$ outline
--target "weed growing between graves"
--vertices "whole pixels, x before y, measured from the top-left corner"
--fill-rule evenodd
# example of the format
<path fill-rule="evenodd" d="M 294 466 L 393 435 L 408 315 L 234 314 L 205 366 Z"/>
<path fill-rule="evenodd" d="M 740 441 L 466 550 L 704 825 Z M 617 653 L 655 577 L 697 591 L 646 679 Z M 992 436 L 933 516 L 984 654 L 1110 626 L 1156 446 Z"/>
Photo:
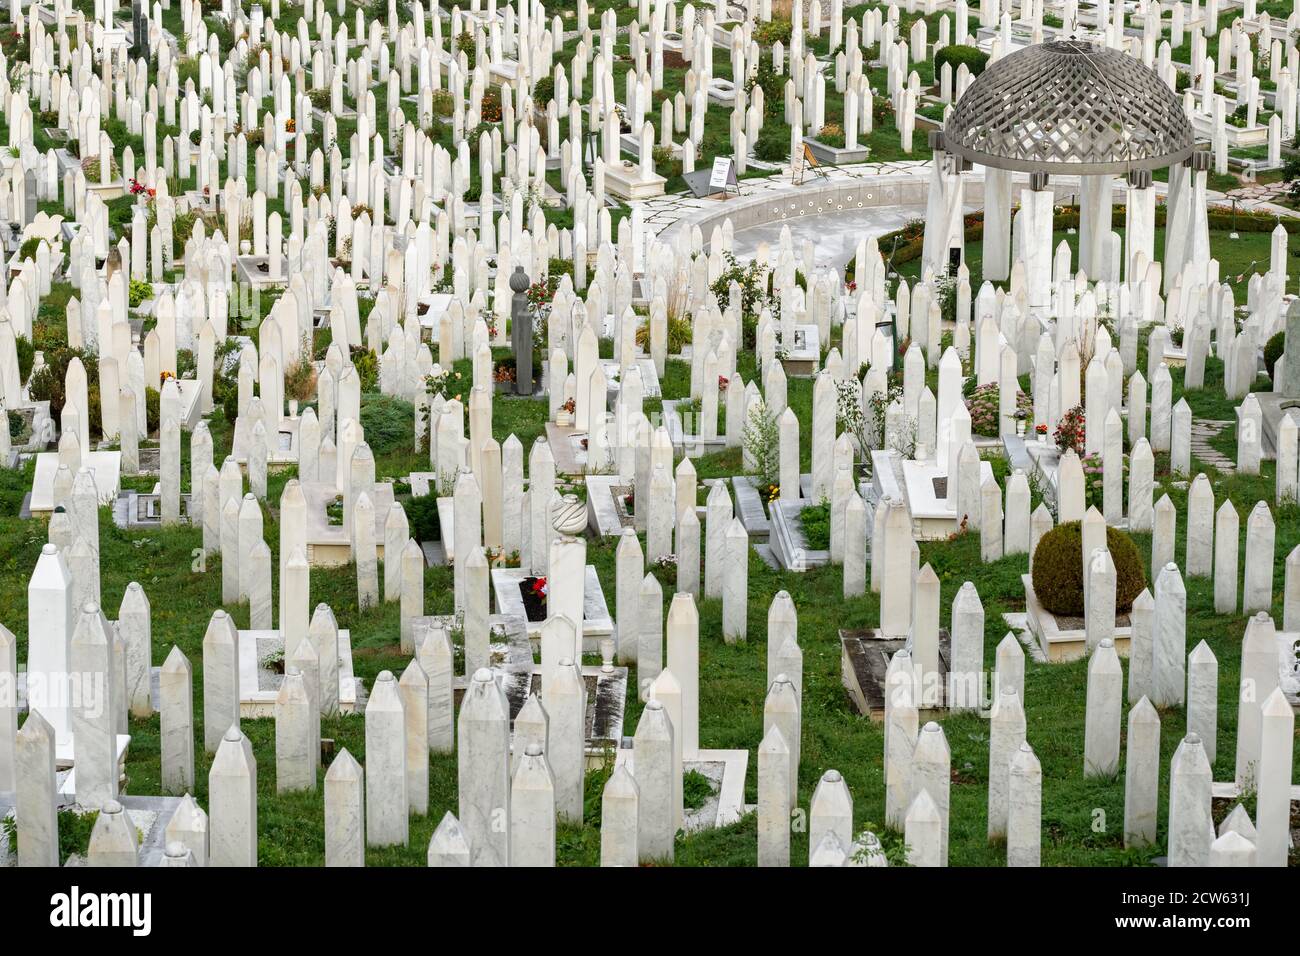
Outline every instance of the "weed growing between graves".
<path fill-rule="evenodd" d="M 806 544 L 810 550 L 828 550 L 830 546 L 830 504 L 823 500 L 820 504 L 804 507 L 799 515 Z"/>

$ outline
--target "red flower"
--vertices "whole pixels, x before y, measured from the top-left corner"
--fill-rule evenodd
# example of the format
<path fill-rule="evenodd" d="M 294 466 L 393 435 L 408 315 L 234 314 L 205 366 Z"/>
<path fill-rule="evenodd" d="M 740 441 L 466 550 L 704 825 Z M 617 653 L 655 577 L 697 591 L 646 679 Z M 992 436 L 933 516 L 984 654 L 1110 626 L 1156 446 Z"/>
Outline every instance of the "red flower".
<path fill-rule="evenodd" d="M 534 595 L 544 600 L 547 597 L 548 587 L 547 577 L 543 576 L 535 579 L 531 589 Z"/>
<path fill-rule="evenodd" d="M 719 391 L 726 391 L 729 385 L 729 379 L 724 375 L 719 375 L 718 380 L 718 387 Z"/>

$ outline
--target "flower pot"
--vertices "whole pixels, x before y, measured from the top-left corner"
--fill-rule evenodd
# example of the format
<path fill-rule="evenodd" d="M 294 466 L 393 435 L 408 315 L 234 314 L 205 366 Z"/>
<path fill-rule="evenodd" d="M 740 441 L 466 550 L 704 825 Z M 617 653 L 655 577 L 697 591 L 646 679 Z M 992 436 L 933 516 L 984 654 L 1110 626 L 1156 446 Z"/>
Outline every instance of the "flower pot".
<path fill-rule="evenodd" d="M 1026 426 L 1024 420 L 1019 420 L 1016 425 L 1017 433 L 1017 437 L 1024 437 L 1025 433 Z"/>

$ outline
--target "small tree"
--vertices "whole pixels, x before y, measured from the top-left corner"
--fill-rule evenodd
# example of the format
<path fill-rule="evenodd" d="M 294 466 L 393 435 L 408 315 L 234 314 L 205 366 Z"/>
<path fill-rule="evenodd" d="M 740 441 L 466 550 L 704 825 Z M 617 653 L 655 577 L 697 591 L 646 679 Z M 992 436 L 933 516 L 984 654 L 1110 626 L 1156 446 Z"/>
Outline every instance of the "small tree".
<path fill-rule="evenodd" d="M 777 420 L 761 399 L 750 410 L 742 435 L 742 441 L 745 457 L 764 485 L 771 487 L 779 483 L 779 429 Z"/>

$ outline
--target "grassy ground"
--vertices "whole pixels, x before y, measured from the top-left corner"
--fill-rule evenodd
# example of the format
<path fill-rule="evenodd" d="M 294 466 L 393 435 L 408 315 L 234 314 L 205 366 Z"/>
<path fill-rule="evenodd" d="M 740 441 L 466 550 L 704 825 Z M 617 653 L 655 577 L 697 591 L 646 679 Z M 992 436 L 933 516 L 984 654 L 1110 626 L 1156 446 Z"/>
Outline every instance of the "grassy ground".
<path fill-rule="evenodd" d="M 746 800 L 756 800 L 754 751 L 762 735 L 767 610 L 773 593 L 787 589 L 799 608 L 804 677 L 800 803 L 805 808 L 820 775 L 830 767 L 841 771 L 853 792 L 856 827 L 876 827 L 883 818 L 882 734 L 880 726 L 852 712 L 841 688 L 839 630 L 878 623 L 878 596 L 841 600 L 840 569 L 830 567 L 799 574 L 772 571 L 751 553 L 749 569 L 749 641 L 729 646 L 721 640 L 721 603 L 701 601 L 701 745 L 751 751 Z M 1044 665 L 1026 662 L 1028 737 L 1043 764 L 1043 862 L 1048 865 L 1145 864 L 1162 849 L 1127 852 L 1122 847 L 1123 781 L 1082 779 L 1085 664 Z M 192 529 L 127 533 L 114 528 L 106 510 L 101 512 L 102 601 L 113 617 L 128 582 L 139 581 L 153 602 L 154 664 L 176 644 L 190 657 L 195 669 L 195 713 L 202 714 L 202 637 L 213 609 L 221 605 L 219 558 L 196 570 L 191 557 L 202 536 Z M 319 864 L 323 858 L 322 791 L 280 795 L 275 792 L 273 721 L 244 721 L 258 764 L 260 862 L 264 865 Z M 999 865 L 1004 854 L 985 840 L 988 748 L 988 724 L 973 714 L 943 720 L 952 753 L 951 860 L 954 865 Z M 1023 610 L 1023 556 L 981 566 L 977 537 L 966 535 L 952 541 L 925 543 L 920 551 L 942 580 L 942 621 L 946 625 L 952 599 L 964 580 L 975 579 L 986 611 L 985 660 L 991 666 L 995 647 L 1006 631 L 1001 614 Z M 47 532 L 43 521 L 17 518 L 22 495 L 30 487 L 32 467 L 0 475 L 0 620 L 18 636 L 20 661 L 28 656 L 26 585 Z M 408 662 L 398 651 L 398 616 L 395 604 L 359 612 L 353 569 L 313 570 L 311 602 L 327 601 L 351 634 L 356 672 L 369 684 L 382 669 L 399 672 Z M 1216 780 L 1229 778 L 1235 741 L 1237 669 L 1245 617 L 1214 615 L 1209 581 L 1188 581 L 1188 650 L 1205 639 L 1220 660 L 1220 713 Z M 423 865 L 429 836 L 443 812 L 456 809 L 455 759 L 442 756 L 431 761 L 429 815 L 412 821 L 409 847 L 367 852 L 371 865 Z M 677 863 L 697 865 L 752 864 L 755 859 L 755 820 L 750 817 L 731 827 L 678 840 Z M 159 789 L 159 725 L 156 717 L 132 721 L 128 792 L 149 793 Z M 599 831 L 594 825 L 603 773 L 588 774 L 588 825 L 559 829 L 559 858 L 563 864 L 592 864 L 599 859 Z M 544 427 L 545 404 L 499 397 L 494 403 L 494 432 L 499 439 L 514 431 L 527 448 Z M 1216 497 L 1231 497 L 1243 515 L 1260 499 L 1272 500 L 1273 465 L 1266 463 L 1261 477 L 1215 479 Z M 1267 262 L 1267 234 L 1261 234 L 1262 256 L 1251 233 L 1239 240 L 1211 237 L 1226 276 L 1248 271 L 1252 260 Z M 1275 616 L 1279 618 L 1283 560 L 1300 541 L 1300 512 L 1292 507 L 1276 509 Z M 363 718 L 337 717 L 323 722 L 323 733 L 365 763 Z M 425 611 L 451 612 L 451 573 L 444 568 L 425 572 Z M 613 610 L 613 547 L 593 538 L 588 549 Z M 740 472 L 740 452 L 732 449 L 696 461 L 702 479 Z M 399 477 L 421 464 L 421 455 L 398 451 L 377 459 L 377 475 Z M 1176 709 L 1163 714 L 1162 767 L 1184 732 L 1185 715 Z M 1230 406 L 1209 391 L 1187 394 L 1197 416 L 1230 418 Z M 802 421 L 811 419 L 811 383 L 792 378 L 787 399 Z M 663 381 L 665 398 L 683 397 L 688 391 L 689 369 L 671 362 Z M 230 429 L 217 413 L 213 428 L 218 461 L 229 448 Z M 209 756 L 199 755 L 195 796 L 206 805 Z M 1160 487 L 1182 510 L 1186 493 L 1160 474 Z M 280 531 L 273 513 L 266 511 L 264 533 L 274 553 Z M 624 22 L 632 13 L 625 5 L 596 0 L 592 14 L 611 6 Z M 793 859 L 807 860 L 807 836 L 795 832 Z M 280 473 L 270 482 L 270 500 L 275 503 L 290 473 Z M 631 698 L 624 731 L 633 732 L 641 707 Z M 1221 367 L 1211 360 L 1206 375 L 1211 387 L 1221 379 Z M 973 281 L 979 276 L 977 243 L 968 252 Z M 228 607 L 241 627 L 248 624 L 248 608 Z M 1161 825 L 1167 803 L 1167 773 L 1161 772 Z M 747 381 L 753 376 L 753 358 L 744 356 L 739 369 Z M 810 428 L 803 429 L 801 458 L 808 465 Z M 838 99 L 828 90 L 827 117 L 837 116 Z M 1185 523 L 1179 522 L 1177 555 L 1184 554 Z M 1149 567 L 1149 536 L 1136 537 Z M 1181 372 L 1175 371 L 1175 401 L 1182 393 Z M 173 7 L 171 30 L 179 36 L 179 20 Z M 726 57 L 718 57 L 719 75 L 725 75 Z M 926 155 L 919 135 L 917 159 Z M 342 139 L 352 130 L 340 122 Z"/>
<path fill-rule="evenodd" d="M 1220 263 L 1220 281 L 1233 286 L 1235 301 L 1244 305 L 1247 284 L 1252 273 L 1268 271 L 1270 259 L 1270 233 L 1242 231 L 1234 239 L 1228 231 L 1210 230 L 1211 253 Z M 966 243 L 965 262 L 970 271 L 972 290 L 977 293 L 982 279 L 982 240 Z M 1053 234 L 1052 242 L 1054 250 L 1063 239 L 1071 249 L 1073 264 L 1078 265 L 1078 234 L 1057 229 Z M 1157 260 L 1164 261 L 1165 227 L 1156 227 L 1154 241 L 1154 255 Z M 920 276 L 920 259 L 899 266 L 898 272 L 911 281 Z M 1122 215 L 1116 213 L 1112 227 L 1121 237 L 1125 234 Z M 888 255 L 888 249 L 882 249 L 882 254 Z"/>
<path fill-rule="evenodd" d="M 872 626 L 879 620 L 877 595 L 842 601 L 840 568 L 828 567 L 802 574 L 774 572 L 750 555 L 749 642 L 729 646 L 721 640 L 721 602 L 701 602 L 701 745 L 752 751 L 746 800 L 756 800 L 754 751 L 762 733 L 762 706 L 766 683 L 765 621 L 772 594 L 789 590 L 800 612 L 799 638 L 804 654 L 803 759 L 800 774 L 800 801 L 805 808 L 818 779 L 830 767 L 843 773 L 854 794 L 856 826 L 876 826 L 883 817 L 882 737 L 880 726 L 852 712 L 840 684 L 839 628 Z M 1123 780 L 1082 780 L 1085 664 L 1044 665 L 1027 663 L 1028 737 L 1043 764 L 1043 860 L 1048 865 L 1142 864 L 1159 852 L 1122 849 Z M 113 615 L 128 582 L 139 581 L 152 599 L 155 664 L 176 644 L 190 657 L 195 669 L 195 713 L 202 714 L 201 641 L 212 610 L 220 605 L 219 559 L 209 559 L 206 571 L 193 570 L 190 557 L 201 536 L 190 529 L 131 534 L 114 528 L 106 511 L 101 513 L 103 603 Z M 273 720 L 244 721 L 258 761 L 260 861 L 265 865 L 320 864 L 323 854 L 322 793 L 275 794 Z M 943 721 L 952 753 L 951 861 L 957 865 L 998 865 L 1003 852 L 984 839 L 989 731 L 979 716 L 965 715 Z M 953 596 L 966 579 L 975 579 L 986 611 L 986 663 L 1006 631 L 1001 614 L 1023 610 L 1024 557 L 1013 557 L 980 567 L 978 538 L 969 534 L 952 541 L 925 543 L 921 553 L 941 578 L 944 624 Z M 46 533 L 43 521 L 16 518 L 17 506 L 32 476 L 29 468 L 0 476 L 0 618 L 20 637 L 20 660 L 27 656 L 26 584 Z M 356 671 L 368 684 L 384 668 L 399 673 L 407 661 L 398 651 L 396 605 L 358 612 L 354 572 L 345 568 L 312 571 L 312 600 L 329 602 L 352 637 Z M 1215 779 L 1231 776 L 1236 717 L 1233 702 L 1244 617 L 1214 615 L 1209 581 L 1188 581 L 1188 650 L 1205 639 L 1220 661 L 1220 730 Z M 412 820 L 410 846 L 367 853 L 372 865 L 421 865 L 434 826 L 445 810 L 456 810 L 455 758 L 439 757 L 431 763 L 429 816 Z M 732 827 L 678 839 L 679 864 L 753 864 L 755 857 L 754 820 L 749 818 Z M 156 792 L 159 786 L 159 730 L 157 717 L 131 721 L 130 793 Z M 497 400 L 494 429 L 499 438 L 514 430 L 528 446 L 545 421 L 543 403 Z M 597 863 L 600 833 L 590 822 L 584 827 L 561 827 L 558 850 L 562 864 Z M 1216 495 L 1231 497 L 1244 515 L 1258 498 L 1271 498 L 1272 464 L 1257 478 L 1217 479 Z M 364 721 L 356 716 L 325 720 L 322 733 L 364 762 Z M 1300 540 L 1300 512 L 1293 507 L 1278 510 L 1275 578 L 1279 601 L 1284 557 Z M 451 574 L 446 568 L 427 570 L 425 606 L 429 613 L 451 612 Z M 614 549 L 603 540 L 589 541 L 589 558 L 600 574 L 608 601 L 614 605 Z M 1184 730 L 1184 714 L 1176 709 L 1163 714 L 1162 752 L 1165 766 Z M 698 460 L 701 476 L 735 473 L 740 463 L 734 450 Z M 420 459 L 411 453 L 395 453 L 376 462 L 379 475 L 403 475 Z M 790 403 L 807 421 L 812 400 L 809 380 L 790 380 Z M 663 380 L 667 398 L 684 394 L 689 369 L 673 362 Z M 588 779 L 589 815 L 597 813 L 603 773 L 592 772 Z M 208 757 L 200 755 L 196 797 L 206 804 Z M 213 422 L 219 461 L 230 433 L 218 414 Z M 1158 495 L 1166 490 L 1181 510 L 1186 494 L 1161 475 Z M 279 527 L 270 512 L 265 515 L 266 539 L 276 551 Z M 624 731 L 634 731 L 641 705 L 630 698 Z M 806 836 L 794 834 L 794 859 L 807 859 Z M 277 500 L 287 474 L 272 479 L 271 501 Z M 245 606 L 226 608 L 245 626 L 249 615 Z M 1139 549 L 1149 558 L 1149 537 L 1138 535 Z M 1183 554 L 1185 529 L 1180 523 L 1177 555 Z M 750 378 L 753 366 L 744 361 L 741 373 Z M 1162 819 L 1167 796 L 1162 772 Z"/>

